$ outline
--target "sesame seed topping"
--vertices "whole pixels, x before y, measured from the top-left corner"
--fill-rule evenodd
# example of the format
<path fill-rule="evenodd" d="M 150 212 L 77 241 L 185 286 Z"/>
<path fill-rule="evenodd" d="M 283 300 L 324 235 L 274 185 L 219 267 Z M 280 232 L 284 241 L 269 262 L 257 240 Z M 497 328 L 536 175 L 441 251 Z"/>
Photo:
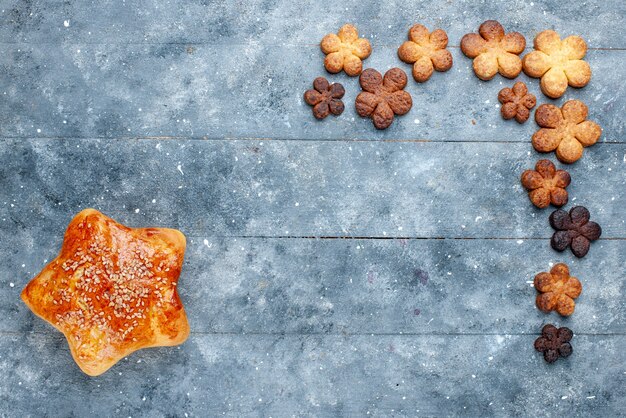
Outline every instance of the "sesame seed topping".
<path fill-rule="evenodd" d="M 79 227 L 84 238 L 90 244 L 84 249 L 79 247 L 70 252 L 71 256 L 56 266 L 57 273 L 49 289 L 50 299 L 55 307 L 53 316 L 60 327 L 69 331 L 75 341 L 84 341 L 77 349 L 78 358 L 84 359 L 102 355 L 107 344 L 117 344 L 127 339 L 137 340 L 133 332 L 151 324 L 144 321 L 152 309 L 164 306 L 172 294 L 172 287 L 178 284 L 169 280 L 167 273 L 175 264 L 146 243 L 139 240 L 125 240 L 114 234 L 88 222 L 80 222 Z"/>

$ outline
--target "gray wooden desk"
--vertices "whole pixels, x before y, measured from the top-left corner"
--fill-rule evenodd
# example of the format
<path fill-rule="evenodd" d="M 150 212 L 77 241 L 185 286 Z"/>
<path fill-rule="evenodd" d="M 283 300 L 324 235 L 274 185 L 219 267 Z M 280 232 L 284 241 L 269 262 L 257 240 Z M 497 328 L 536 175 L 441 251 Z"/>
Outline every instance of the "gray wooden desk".
<path fill-rule="evenodd" d="M 345 1 L 324 4 L 318 1 L 116 1 L 0 0 L 0 416 L 109 416 L 438 416 L 445 415 L 614 416 L 626 414 L 626 194 L 625 90 L 626 66 L 626 4 L 618 0 L 572 4 L 555 0 L 491 2 Z M 149 349 L 134 354 L 97 379 L 86 376 L 74 365 L 63 337 L 29 312 L 19 299 L 19 291 L 57 252 L 70 217 L 85 207 L 94 207 L 130 226 L 167 226 L 181 229 L 188 236 L 188 251 L 179 287 L 193 327 L 190 339 L 180 348 Z M 600 142 L 571 167 L 570 204 L 583 204 L 605 232 L 583 260 L 550 250 L 549 210 L 535 210 L 520 185 L 519 175 L 540 158 L 529 143 L 536 126 L 532 120 L 522 126 L 500 118 L 496 93 L 513 82 L 498 76 L 490 82 L 478 81 L 458 47 L 461 36 L 491 17 L 526 36 L 530 51 L 535 33 L 548 28 L 585 37 L 590 48 L 587 57 L 594 73 L 589 86 L 551 102 L 540 93 L 537 81 L 520 75 L 541 103 L 583 99 L 605 131 Z M 325 74 L 319 40 L 350 21 L 373 43 L 373 53 L 364 65 L 384 71 L 396 65 L 410 72 L 395 53 L 413 22 L 447 30 L 455 65 L 422 85 L 409 81 L 414 108 L 382 133 L 354 112 L 359 79 Z M 562 260 L 585 286 L 572 318 L 541 314 L 534 306 L 533 276 Z M 316 122 L 301 96 L 319 74 L 344 84 L 346 111 L 339 117 Z M 549 366 L 532 347 L 541 326 L 548 321 L 574 329 L 574 355 Z"/>

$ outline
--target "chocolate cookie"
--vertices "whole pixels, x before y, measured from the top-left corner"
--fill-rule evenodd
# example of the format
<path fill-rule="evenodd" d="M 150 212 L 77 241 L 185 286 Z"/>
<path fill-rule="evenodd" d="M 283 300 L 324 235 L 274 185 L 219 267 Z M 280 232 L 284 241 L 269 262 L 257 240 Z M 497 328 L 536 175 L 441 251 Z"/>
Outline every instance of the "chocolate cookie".
<path fill-rule="evenodd" d="M 543 327 L 541 336 L 534 341 L 534 346 L 537 351 L 542 352 L 546 362 L 551 363 L 555 362 L 560 357 L 566 358 L 572 354 L 573 350 L 570 342 L 573 337 L 573 333 L 569 328 L 565 327 L 558 328 L 551 324 L 548 324 Z"/>
<path fill-rule="evenodd" d="M 590 243 L 600 237 L 602 232 L 601 228 L 597 223 L 590 221 L 590 213 L 585 207 L 577 206 L 571 209 L 569 213 L 560 209 L 553 212 L 550 216 L 549 220 L 551 225 L 556 231 L 553 235 L 551 241 L 551 247 L 557 251 L 563 251 L 569 246 L 573 254 L 577 257 L 582 258 L 588 253 L 590 247 Z"/>
<path fill-rule="evenodd" d="M 522 82 L 516 82 L 512 88 L 503 88 L 498 95 L 498 99 L 502 105 L 501 110 L 502 117 L 507 120 L 514 118 L 519 123 L 523 123 L 527 121 L 530 115 L 530 111 L 536 104 L 536 97 L 528 92 L 527 86 Z"/>
<path fill-rule="evenodd" d="M 393 68 L 385 73 L 384 77 L 377 71 L 373 69 L 368 69 L 364 70 L 360 77 L 360 84 L 363 91 L 357 97 L 355 102 L 357 113 L 363 117 L 370 117 L 374 125 L 377 129 L 384 129 L 390 126 L 394 119 L 394 115 L 402 115 L 407 113 L 412 107 L 412 99 L 409 93 L 403 90 L 407 83 L 407 77 L 405 72 L 398 68 Z"/>
<path fill-rule="evenodd" d="M 344 95 L 345 91 L 342 85 L 338 83 L 329 84 L 329 83 L 324 77 L 318 77 L 314 80 L 313 85 L 314 89 L 307 90 L 304 95 L 305 102 L 313 107 L 312 111 L 314 116 L 318 119 L 323 119 L 332 113 L 334 115 L 340 115 L 344 110 L 344 105 L 341 99 Z"/>

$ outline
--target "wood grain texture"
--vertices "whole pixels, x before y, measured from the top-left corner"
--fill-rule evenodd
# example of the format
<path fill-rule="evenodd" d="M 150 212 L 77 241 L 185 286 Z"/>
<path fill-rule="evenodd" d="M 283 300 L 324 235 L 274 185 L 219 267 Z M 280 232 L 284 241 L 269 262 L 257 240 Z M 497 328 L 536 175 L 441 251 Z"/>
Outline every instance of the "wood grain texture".
<path fill-rule="evenodd" d="M 481 143 L 416 143 L 300 141 L 233 141 L 73 140 L 0 140 L 0 173 L 4 186 L 0 191 L 0 227 L 8 236 L 23 228 L 42 225 L 48 235 L 56 235 L 63 231 L 72 215 L 84 208 L 92 206 L 124 223 L 136 225 L 155 224 L 172 227 L 194 236 L 327 237 L 490 238 L 550 238 L 553 232 L 547 220 L 553 209 L 535 209 L 521 185 L 520 174 L 540 157 L 529 144 Z M 585 205 L 603 229 L 603 239 L 626 238 L 626 196 L 621 192 L 626 184 L 625 167 L 626 145 L 606 143 L 587 148 L 580 162 L 567 167 L 572 177 L 569 205 Z M 593 244 L 589 256 L 598 254 L 597 244 Z"/>
<path fill-rule="evenodd" d="M 203 237 L 188 237 L 188 248 L 179 286 L 193 332 L 213 334 L 331 334 L 388 335 L 415 334 L 417 338 L 445 334 L 534 334 L 539 332 L 542 321 L 555 321 L 571 328 L 580 334 L 626 334 L 626 311 L 623 302 L 626 291 L 624 281 L 626 240 L 615 240 L 596 243 L 592 256 L 578 261 L 572 254 L 559 254 L 549 249 L 548 240 L 420 240 L 254 239 Z M 0 266 L 0 277 L 10 277 L 17 285 L 0 294 L 0 332 L 54 332 L 49 326 L 36 318 L 16 299 L 22 287 L 44 264 L 42 257 L 52 257 L 61 237 L 47 235 L 38 227 L 19 232 L 2 244 L 2 253 L 13 252 L 11 260 Z M 544 314 L 535 307 L 536 290 L 532 286 L 533 277 L 558 262 L 566 262 L 583 284 L 583 292 L 576 302 L 576 313 L 568 318 Z M 20 247 L 18 243 L 27 242 L 35 235 L 39 236 L 31 248 Z"/>
<path fill-rule="evenodd" d="M 623 336 L 573 336 L 574 353 L 568 360 L 546 365 L 533 347 L 534 336 L 489 335 L 469 336 L 280 336 L 219 335 L 193 336 L 179 349 L 152 349 L 143 351 L 123 362 L 123 368 L 94 379 L 71 372 L 75 367 L 60 338 L 54 335 L 20 334 L 0 337 L 0 368 L 6 377 L 0 388 L 0 398 L 11 406 L 12 411 L 44 414 L 54 409 L 55 415 L 107 415 L 113 413 L 125 416 L 165 416 L 175 411 L 177 415 L 202 416 L 368 416 L 439 416 L 443 410 L 447 415 L 480 416 L 543 415 L 620 416 L 625 412 L 621 400 L 626 394 L 626 375 L 623 371 L 626 353 L 623 349 Z M 26 361 L 15 346 L 29 347 L 31 357 Z"/>
<path fill-rule="evenodd" d="M 397 46 L 376 48 L 363 65 L 383 72 L 393 67 L 403 68 L 410 77 L 406 90 L 413 98 L 413 108 L 408 114 L 397 118 L 389 128 L 383 131 L 373 130 L 369 119 L 358 117 L 354 101 L 360 90 L 358 77 L 348 77 L 344 73 L 329 76 L 323 66 L 324 56 L 318 46 L 261 45 L 253 41 L 237 48 L 237 54 L 230 45 L 150 44 L 145 45 L 87 44 L 70 42 L 59 45 L 22 44 L 9 46 L 0 58 L 0 94 L 0 135 L 5 137 L 130 138 L 212 139 L 267 138 L 280 139 L 466 141 L 498 141 L 527 142 L 538 129 L 533 117 L 523 125 L 501 119 L 498 91 L 514 82 L 499 76 L 489 82 L 480 81 L 472 72 L 472 62 L 457 49 L 451 49 L 455 65 L 446 73 L 435 73 L 428 82 L 418 85 L 410 76 L 411 66 L 401 62 L 397 56 Z M 589 51 L 587 59 L 593 69 L 593 79 L 584 89 L 569 88 L 561 99 L 553 102 L 540 92 L 538 80 L 521 75 L 518 79 L 526 82 L 540 104 L 550 102 L 559 105 L 570 99 L 580 99 L 589 106 L 589 118 L 603 127 L 602 142 L 626 142 L 623 119 L 612 116 L 626 112 L 626 92 L 621 72 L 613 70 L 626 59 L 626 51 Z M 343 99 L 346 109 L 342 116 L 317 121 L 302 96 L 317 76 L 326 76 L 330 82 L 341 82 L 347 91 Z"/>
<path fill-rule="evenodd" d="M 0 254 L 0 415 L 247 416 L 586 416 L 609 417 L 626 415 L 625 326 L 626 246 L 626 161 L 625 114 L 626 3 L 614 0 L 563 3 L 555 0 L 514 1 L 357 1 L 327 2 L 274 0 L 230 1 L 0 0 Z M 140 350 L 97 379 L 87 378 L 73 363 L 63 337 L 32 316 L 18 299 L 22 287 L 55 255 L 70 217 L 85 207 L 94 207 L 132 227 L 161 226 L 181 229 L 190 240 L 179 288 L 191 322 L 191 339 L 180 348 Z M 528 53 L 534 35 L 545 28 L 583 36 L 591 48 L 586 58 L 594 72 L 590 84 L 553 102 L 541 94 L 536 80 L 520 76 L 542 104 L 581 99 L 604 130 L 601 140 L 571 167 L 570 205 L 586 205 L 605 232 L 584 260 L 550 250 L 549 212 L 532 207 L 518 177 L 543 156 L 533 151 L 529 140 L 538 127 L 532 119 L 523 125 L 501 119 L 497 97 L 499 90 L 515 82 L 498 77 L 490 82 L 478 81 L 458 47 L 461 36 L 493 18 L 526 35 Z M 319 40 L 348 21 L 354 23 L 374 48 L 364 67 L 411 69 L 397 58 L 397 48 L 414 22 L 447 30 L 455 66 L 420 85 L 408 80 L 414 108 L 381 133 L 353 110 L 359 79 L 325 73 Z M 540 313 L 534 306 L 533 276 L 562 260 L 584 284 L 574 315 L 566 319 Z M 342 116 L 317 123 L 301 96 L 321 74 L 346 86 L 346 110 Z M 547 366 L 532 346 L 545 322 L 569 326 L 575 331 L 573 357 Z"/>
<path fill-rule="evenodd" d="M 421 23 L 433 28 L 440 27 L 448 31 L 452 45 L 457 45 L 464 34 L 476 30 L 485 19 L 499 19 L 507 30 L 522 32 L 530 42 L 541 29 L 550 28 L 567 35 L 582 34 L 592 48 L 626 48 L 626 35 L 623 30 L 625 22 L 626 6 L 623 2 L 595 0 L 562 4 L 553 0 L 495 2 L 491 1 L 412 1 L 394 0 L 382 2 L 375 0 L 330 2 L 275 0 L 262 0 L 225 2 L 217 0 L 187 0 L 167 3 L 156 0 L 142 0 L 120 5 L 116 0 L 88 0 L 77 3 L 58 0 L 4 0 L 2 6 L 3 24 L 0 28 L 0 41 L 57 44 L 77 41 L 87 43 L 102 41 L 121 44 L 136 43 L 203 43 L 232 45 L 253 40 L 261 45 L 282 44 L 310 45 L 318 43 L 325 34 L 336 31 L 343 23 L 355 23 L 362 34 L 377 43 L 397 45 L 403 41 L 410 26 L 415 23 Z"/>

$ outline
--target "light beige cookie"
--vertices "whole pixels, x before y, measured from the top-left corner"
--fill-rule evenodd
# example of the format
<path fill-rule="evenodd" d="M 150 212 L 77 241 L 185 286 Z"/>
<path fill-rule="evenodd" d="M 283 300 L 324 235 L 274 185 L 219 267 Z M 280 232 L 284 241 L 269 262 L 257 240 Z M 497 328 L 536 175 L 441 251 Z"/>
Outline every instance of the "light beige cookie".
<path fill-rule="evenodd" d="M 564 94 L 568 86 L 579 88 L 588 84 L 591 78 L 591 69 L 587 62 L 583 61 L 587 48 L 585 41 L 580 36 L 570 36 L 562 40 L 556 31 L 546 30 L 539 33 L 534 40 L 534 46 L 535 50 L 526 55 L 523 60 L 523 70 L 528 76 L 541 79 L 540 84 L 542 92 L 550 98 L 559 98 Z"/>
<path fill-rule="evenodd" d="M 425 26 L 416 23 L 409 31 L 408 36 L 409 40 L 403 43 L 398 50 L 398 55 L 401 60 L 405 62 L 413 65 L 412 73 L 414 78 L 417 82 L 425 82 L 430 78 L 434 70 L 442 72 L 449 70 L 453 64 L 452 54 L 446 49 L 448 42 L 448 38 L 446 32 L 441 29 L 435 29 L 431 34 Z"/>
<path fill-rule="evenodd" d="M 357 28 L 350 24 L 345 24 L 336 35 L 332 33 L 325 36 L 322 40 L 320 45 L 323 52 L 326 56 L 324 63 L 326 70 L 331 73 L 338 73 L 343 70 L 348 76 L 356 76 L 360 74 L 362 70 L 362 60 L 366 59 L 371 53 L 371 46 L 368 40 L 364 38 L 359 38 Z"/>
<path fill-rule="evenodd" d="M 473 59 L 473 68 L 476 75 L 483 80 L 490 80 L 498 73 L 507 78 L 514 78 L 518 76 L 522 69 L 522 63 L 519 55 L 524 51 L 526 44 L 525 38 L 520 33 L 516 32 L 505 33 L 504 29 L 500 23 L 494 20 L 488 20 L 479 26 L 479 33 L 471 33 L 464 35 L 461 41 L 461 50 L 468 57 Z"/>

